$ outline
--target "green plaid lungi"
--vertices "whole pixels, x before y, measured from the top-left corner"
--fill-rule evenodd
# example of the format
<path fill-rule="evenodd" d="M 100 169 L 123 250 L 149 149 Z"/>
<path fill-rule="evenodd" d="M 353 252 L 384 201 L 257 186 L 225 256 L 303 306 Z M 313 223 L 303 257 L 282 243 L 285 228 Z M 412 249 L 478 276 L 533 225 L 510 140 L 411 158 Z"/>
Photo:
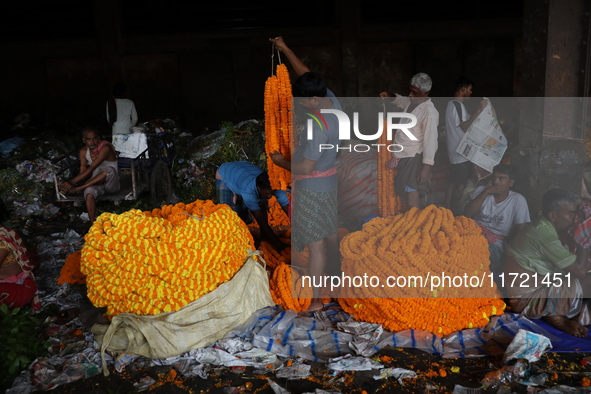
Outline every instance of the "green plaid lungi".
<path fill-rule="evenodd" d="M 337 189 L 326 192 L 319 192 L 298 188 L 293 195 L 294 203 L 292 217 L 292 246 L 299 252 L 304 250 L 305 245 L 322 240 L 326 237 L 337 233 L 338 228 L 337 215 L 338 208 L 337 201 Z"/>

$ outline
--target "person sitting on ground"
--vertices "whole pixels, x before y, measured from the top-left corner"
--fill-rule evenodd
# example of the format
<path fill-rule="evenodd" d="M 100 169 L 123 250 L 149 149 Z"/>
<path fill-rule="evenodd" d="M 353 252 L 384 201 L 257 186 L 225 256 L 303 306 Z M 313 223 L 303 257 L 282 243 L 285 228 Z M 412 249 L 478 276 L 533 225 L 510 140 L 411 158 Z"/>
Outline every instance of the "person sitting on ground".
<path fill-rule="evenodd" d="M 7 227 L 0 225 L 0 305 L 5 304 L 11 309 L 15 308 L 19 308 L 29 304 L 35 311 L 39 311 L 41 307 L 39 299 L 37 295 L 37 286 L 33 272 L 36 267 L 26 247 L 21 239 L 15 231 Z M 3 203 L 0 203 L 0 223 L 8 218 L 8 213 Z"/>
<path fill-rule="evenodd" d="M 132 127 L 136 125 L 138 120 L 137 112 L 133 101 L 127 98 L 126 94 L 127 88 L 125 84 L 121 83 L 116 83 L 113 88 L 112 95 L 107 102 L 107 109 L 106 114 L 107 120 L 112 129 L 112 134 L 129 134 Z"/>
<path fill-rule="evenodd" d="M 86 147 L 82 147 L 79 152 L 80 168 L 79 174 L 75 177 L 58 185 L 61 192 L 73 194 L 83 191 L 90 222 L 93 223 L 96 218 L 96 199 L 103 194 L 116 192 L 120 189 L 120 185 L 118 169 L 117 156 L 115 149 L 111 143 L 100 139 L 96 130 L 92 128 L 87 128 L 83 130 L 83 141 Z M 79 182 L 85 181 L 82 185 L 76 186 Z"/>
<path fill-rule="evenodd" d="M 286 246 L 269 226 L 267 211 L 268 201 L 272 196 L 276 197 L 284 212 L 288 214 L 289 201 L 284 190 L 272 190 L 268 173 L 254 164 L 244 161 L 223 163 L 216 172 L 216 191 L 218 203 L 229 205 L 247 225 L 251 223 L 250 215 L 251 213 L 259 226 L 262 240 L 269 241 L 276 250 L 283 250 Z"/>
<path fill-rule="evenodd" d="M 588 248 L 577 247 L 576 252 L 572 253 L 562 244 L 560 237 L 569 238 L 568 230 L 573 223 L 579 199 L 575 194 L 563 189 L 555 188 L 545 193 L 542 202 L 542 216 L 537 223 L 531 225 L 520 231 L 507 248 L 507 254 L 505 264 L 505 286 L 508 303 L 513 312 L 522 314 L 531 319 L 541 318 L 558 329 L 576 337 L 585 337 L 588 330 L 585 326 L 591 324 L 589 312 L 588 298 L 591 287 L 591 276 L 588 272 Z M 517 278 L 513 286 L 509 286 L 513 277 Z"/>
<path fill-rule="evenodd" d="M 491 185 L 478 187 L 472 194 L 472 199 L 467 205 L 464 211 L 464 216 L 473 218 L 482 229 L 483 234 L 489 243 L 490 259 L 491 263 L 490 268 L 492 272 L 501 272 L 507 242 L 506 238 L 513 235 L 531 221 L 527 201 L 522 195 L 509 189 L 514 185 L 517 172 L 514 166 L 506 164 L 499 164 L 493 168 L 492 177 L 493 181 Z"/>

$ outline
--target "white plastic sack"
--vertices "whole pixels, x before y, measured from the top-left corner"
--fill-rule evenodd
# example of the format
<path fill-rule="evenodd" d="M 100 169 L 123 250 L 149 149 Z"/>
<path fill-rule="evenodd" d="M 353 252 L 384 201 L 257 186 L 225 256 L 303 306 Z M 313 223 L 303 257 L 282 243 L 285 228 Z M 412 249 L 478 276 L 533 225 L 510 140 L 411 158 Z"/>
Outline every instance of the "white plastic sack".
<path fill-rule="evenodd" d="M 195 349 L 211 345 L 221 338 L 230 330 L 245 323 L 256 310 L 275 305 L 270 294 L 268 277 L 265 269 L 250 256 L 239 272 L 229 281 L 177 311 L 152 315 L 140 315 L 124 313 L 115 316 L 110 325 L 95 325 L 91 329 L 101 347 L 101 356 L 107 350 L 118 353 L 134 354 L 152 358 L 168 358 Z M 108 374 L 106 366 L 103 370 Z"/>
<path fill-rule="evenodd" d="M 532 362 L 538 361 L 545 351 L 553 348 L 550 339 L 543 335 L 531 332 L 520 328 L 512 341 L 506 349 L 503 361 L 505 363 L 513 359 L 520 359 L 522 358 Z"/>
<path fill-rule="evenodd" d="M 126 158 L 135 158 L 141 153 L 148 148 L 147 139 L 146 134 L 142 133 L 135 133 L 131 134 L 116 134 L 112 136 L 112 143 L 116 151 L 119 152 L 119 157 Z M 146 153 L 146 157 L 148 157 L 147 152 Z"/>

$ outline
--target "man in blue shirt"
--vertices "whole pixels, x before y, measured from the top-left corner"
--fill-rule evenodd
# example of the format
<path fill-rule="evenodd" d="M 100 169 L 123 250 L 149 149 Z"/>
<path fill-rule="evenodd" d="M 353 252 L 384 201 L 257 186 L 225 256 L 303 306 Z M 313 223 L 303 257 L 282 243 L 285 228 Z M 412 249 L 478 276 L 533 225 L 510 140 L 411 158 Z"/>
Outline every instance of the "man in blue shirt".
<path fill-rule="evenodd" d="M 278 250 L 282 250 L 286 245 L 281 242 L 268 223 L 267 209 L 268 201 L 274 195 L 286 214 L 288 213 L 289 200 L 284 190 L 272 190 L 268 174 L 256 165 L 245 161 L 223 163 L 216 172 L 216 193 L 219 204 L 227 204 L 249 225 L 252 221 L 250 213 L 260 226 L 261 240 L 267 240 Z"/>

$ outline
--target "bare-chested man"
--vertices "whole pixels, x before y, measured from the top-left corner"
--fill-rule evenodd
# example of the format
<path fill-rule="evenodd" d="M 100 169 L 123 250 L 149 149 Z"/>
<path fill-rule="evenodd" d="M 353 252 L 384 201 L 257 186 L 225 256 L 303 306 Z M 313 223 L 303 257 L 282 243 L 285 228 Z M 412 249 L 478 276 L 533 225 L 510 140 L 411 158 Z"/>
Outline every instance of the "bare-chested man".
<path fill-rule="evenodd" d="M 83 191 L 86 205 L 91 224 L 96 218 L 96 198 L 99 196 L 108 192 L 115 192 L 119 190 L 120 186 L 116 151 L 110 142 L 99 139 L 98 133 L 94 129 L 88 128 L 83 131 L 83 141 L 86 145 L 79 150 L 80 168 L 79 175 L 65 182 L 59 184 L 60 192 L 73 194 Z M 76 185 L 84 180 L 84 183 L 76 187 Z"/>

